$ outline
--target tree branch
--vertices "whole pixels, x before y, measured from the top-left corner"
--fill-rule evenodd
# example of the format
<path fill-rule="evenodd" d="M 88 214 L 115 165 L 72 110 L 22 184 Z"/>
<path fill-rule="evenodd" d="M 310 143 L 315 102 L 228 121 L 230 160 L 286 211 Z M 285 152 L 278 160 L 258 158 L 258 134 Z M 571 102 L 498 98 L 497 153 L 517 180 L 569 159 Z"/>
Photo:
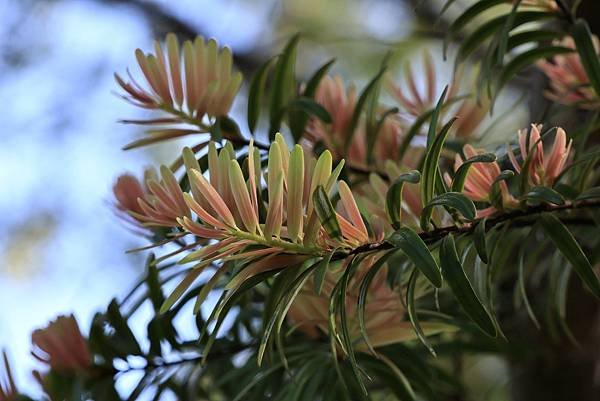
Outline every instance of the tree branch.
<path fill-rule="evenodd" d="M 486 231 L 498 225 L 508 222 L 516 227 L 524 227 L 534 225 L 537 220 L 533 218 L 542 213 L 552 212 L 552 213 L 570 210 L 590 209 L 600 207 L 600 201 L 584 201 L 575 203 L 567 203 L 563 205 L 557 206 L 542 205 L 529 208 L 526 210 L 519 210 L 501 214 L 496 217 L 487 220 L 486 225 Z M 477 219 L 462 226 L 450 226 L 438 228 L 430 231 L 419 233 L 419 235 L 426 244 L 433 244 L 450 234 L 471 234 L 477 225 L 482 219 Z M 349 252 L 336 255 L 336 259 L 342 259 L 348 256 L 366 252 L 392 249 L 393 245 L 387 242 L 380 242 L 382 243 L 367 244 L 360 246 Z M 580 217 L 564 217 L 560 219 L 567 225 L 574 225 L 587 226 L 596 224 L 592 219 Z"/>
<path fill-rule="evenodd" d="M 160 38 L 164 37 L 167 33 L 172 32 L 185 39 L 192 39 L 199 35 L 210 37 L 212 36 L 210 32 L 203 31 L 185 21 L 178 18 L 172 14 L 164 7 L 158 4 L 146 1 L 136 0 L 101 0 L 102 2 L 128 6 L 140 13 L 146 18 L 155 35 Z M 263 60 L 258 58 L 251 52 L 242 53 L 238 52 L 232 52 L 234 65 L 247 76 L 257 69 Z"/>

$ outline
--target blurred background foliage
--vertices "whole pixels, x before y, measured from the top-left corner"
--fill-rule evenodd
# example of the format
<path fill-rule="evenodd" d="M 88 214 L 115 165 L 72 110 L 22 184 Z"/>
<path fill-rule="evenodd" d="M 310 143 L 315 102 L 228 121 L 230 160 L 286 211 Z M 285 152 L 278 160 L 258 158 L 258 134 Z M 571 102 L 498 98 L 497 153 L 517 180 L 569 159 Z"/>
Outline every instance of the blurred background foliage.
<path fill-rule="evenodd" d="M 168 163 L 185 140 L 123 152 L 120 147 L 143 135 L 143 127 L 117 124 L 119 118 L 143 118 L 149 115 L 116 98 L 113 71 L 123 72 L 134 63 L 134 48 L 150 49 L 152 41 L 174 31 L 182 40 L 200 34 L 232 47 L 235 66 L 248 78 L 267 58 L 279 52 L 287 40 L 298 31 L 303 34 L 297 65 L 298 76 L 303 79 L 332 56 L 338 60 L 331 71 L 362 87 L 377 70 L 386 52 L 392 51 L 390 72 L 400 80 L 405 62 L 420 64 L 422 49 L 429 49 L 440 72 L 437 93 L 452 80 L 454 43 L 450 45 L 449 61 L 443 62 L 442 41 L 449 24 L 471 1 L 459 1 L 441 18 L 437 18 L 443 2 L 407 0 L 216 0 L 210 1 L 188 0 L 0 0 L 0 207 L 0 344 L 9 346 L 22 390 L 32 387 L 29 332 L 57 314 L 74 312 L 81 322 L 90 322 L 95 311 L 103 307 L 112 296 L 122 296 L 142 272 L 143 256 L 124 252 L 144 243 L 119 224 L 112 211 L 110 189 L 116 175 L 127 169 L 137 175 L 144 164 Z M 539 94 L 545 83 L 540 72 L 530 69 L 501 94 L 494 116 L 485 121 L 482 128 L 493 130 L 484 140 L 502 143 L 530 121 L 537 121 L 544 113 L 546 105 L 541 96 L 528 96 L 535 91 Z M 467 357 L 462 373 L 473 388 L 474 399 L 506 400 L 508 375 L 504 363 L 496 357 Z M 598 1 L 584 1 L 580 10 L 596 32 L 599 27 Z M 244 122 L 245 87 L 233 107 L 233 116 Z M 551 114 L 548 124 L 577 119 L 577 114 Z M 193 322 L 177 322 L 182 333 L 197 336 Z M 463 78 L 467 88 L 475 78 L 475 67 L 467 66 Z M 424 84 L 423 68 L 413 68 L 419 86 Z M 132 384 L 122 383 L 124 392 Z M 148 305 L 146 317 L 153 313 Z"/>

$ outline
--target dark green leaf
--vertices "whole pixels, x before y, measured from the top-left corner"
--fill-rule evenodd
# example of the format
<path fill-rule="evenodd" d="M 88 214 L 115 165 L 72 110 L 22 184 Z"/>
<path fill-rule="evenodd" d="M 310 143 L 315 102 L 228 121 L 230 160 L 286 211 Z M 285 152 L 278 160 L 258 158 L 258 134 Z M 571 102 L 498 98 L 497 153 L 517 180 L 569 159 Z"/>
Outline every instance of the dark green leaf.
<path fill-rule="evenodd" d="M 594 187 L 589 189 L 588 189 L 580 194 L 581 195 L 577 196 L 576 200 L 580 201 L 585 200 L 597 199 L 600 198 L 600 187 Z"/>
<path fill-rule="evenodd" d="M 515 33 L 509 37 L 507 45 L 507 50 L 511 50 L 521 45 L 530 43 L 535 42 L 546 42 L 561 38 L 564 34 L 558 31 L 544 30 L 537 30 L 523 31 Z"/>
<path fill-rule="evenodd" d="M 354 257 L 352 261 L 344 273 L 340 281 L 339 300 L 338 309 L 340 313 L 340 323 L 343 343 L 347 354 L 349 358 L 352 372 L 364 395 L 368 394 L 362 375 L 361 369 L 358 366 L 355 353 L 347 317 L 346 304 L 347 287 L 348 287 L 350 279 L 360 264 L 360 257 Z"/>
<path fill-rule="evenodd" d="M 445 279 L 459 303 L 467 314 L 484 332 L 490 336 L 495 337 L 497 333 L 496 328 L 491 317 L 477 296 L 463 269 L 458 257 L 453 236 L 450 234 L 442 240 L 440 251 L 440 260 L 442 267 L 442 273 Z"/>
<path fill-rule="evenodd" d="M 456 0 L 447 0 L 446 2 L 440 11 L 439 16 L 438 14 L 438 19 L 443 15 Z"/>
<path fill-rule="evenodd" d="M 258 71 L 254 75 L 250 84 L 248 95 L 247 118 L 248 127 L 253 134 L 259 119 L 262 105 L 262 101 L 268 70 L 274 59 L 270 59 L 260 67 Z"/>
<path fill-rule="evenodd" d="M 454 178 L 452 182 L 452 192 L 463 192 L 464 184 L 468 175 L 468 171 L 473 163 L 490 163 L 496 161 L 496 156 L 492 153 L 486 153 L 484 154 L 476 155 L 464 161 L 460 166 L 456 172 Z"/>
<path fill-rule="evenodd" d="M 476 209 L 474 203 L 467 197 L 464 194 L 456 192 L 448 192 L 437 196 L 434 198 L 423 208 L 421 216 L 421 228 L 426 231 L 430 229 L 430 224 L 429 220 L 432 214 L 433 208 L 437 206 L 446 206 L 459 212 L 468 220 L 473 220 L 476 216 Z"/>
<path fill-rule="evenodd" d="M 580 192 L 576 188 L 571 185 L 566 184 L 562 183 L 556 183 L 555 181 L 554 188 L 563 198 L 568 199 L 576 199 Z"/>
<path fill-rule="evenodd" d="M 486 227 L 487 217 L 485 217 L 479 221 L 474 231 L 474 244 L 478 255 L 482 262 L 488 264 L 488 255 L 486 241 Z"/>
<path fill-rule="evenodd" d="M 522 199 L 544 202 L 557 205 L 564 205 L 565 202 L 563 197 L 559 193 L 549 187 L 537 186 L 531 189 L 528 193 L 522 196 Z"/>
<path fill-rule="evenodd" d="M 386 117 L 390 114 L 390 110 L 387 110 L 378 122 L 377 117 L 381 112 L 381 105 L 379 101 L 381 90 L 381 80 L 378 80 L 367 99 L 367 102 L 365 106 L 365 126 L 367 147 L 366 156 L 366 160 L 368 164 L 371 164 L 373 160 L 373 149 L 381 128 Z M 380 70 L 384 72 L 388 65 L 389 60 L 391 56 L 391 51 L 388 51 L 382 60 Z"/>
<path fill-rule="evenodd" d="M 514 77 L 519 72 L 529 66 L 534 64 L 537 60 L 560 54 L 564 54 L 572 52 L 574 51 L 569 48 L 558 46 L 548 46 L 546 47 L 537 47 L 523 52 L 518 55 L 508 62 L 501 72 L 496 86 L 495 95 L 497 95 L 510 79 Z"/>
<path fill-rule="evenodd" d="M 600 151 L 595 151 L 587 153 L 581 155 L 574 161 L 568 165 L 564 168 L 557 178 L 556 181 L 560 180 L 565 173 L 575 166 L 580 165 L 584 163 L 590 162 L 595 163 L 600 159 Z"/>
<path fill-rule="evenodd" d="M 256 386 L 261 382 L 268 379 L 269 377 L 282 368 L 282 363 L 277 363 L 271 367 L 256 374 L 254 376 L 250 382 L 237 393 L 233 401 L 240 401 L 248 399 L 247 395 L 250 390 Z"/>
<path fill-rule="evenodd" d="M 210 350 L 216 339 L 217 334 L 229 311 L 246 292 L 260 283 L 273 276 L 279 273 L 279 269 L 275 269 L 258 274 L 246 280 L 236 289 L 223 292 L 221 296 L 202 329 L 200 333 L 200 337 L 199 342 L 204 341 L 210 325 L 214 325 L 211 332 L 206 341 L 203 351 L 203 362 L 208 357 Z"/>
<path fill-rule="evenodd" d="M 318 103 L 312 99 L 307 97 L 299 97 L 288 103 L 288 110 L 298 110 L 302 111 L 308 115 L 313 115 L 318 118 L 322 121 L 326 123 L 332 123 L 331 117 L 328 111 L 322 106 Z"/>
<path fill-rule="evenodd" d="M 465 27 L 479 15 L 492 7 L 506 2 L 503 0 L 483 0 L 476 2 L 461 14 L 452 24 L 449 28 L 447 35 L 444 41 L 444 49 L 443 47 L 444 59 L 446 56 L 446 52 L 448 43 L 459 31 Z"/>
<path fill-rule="evenodd" d="M 524 44 L 534 45 L 540 48 L 540 42 L 550 42 L 556 39 L 560 39 L 564 34 L 560 32 L 536 29 L 536 30 L 517 32 L 509 37 L 507 43 L 506 53 Z M 494 65 L 494 56 L 497 52 L 498 47 L 492 42 L 488 48 L 481 64 L 479 77 L 477 84 L 477 91 L 479 98 L 484 87 L 487 87 L 487 94 L 488 98 L 492 99 L 492 77 L 497 77 L 502 66 L 502 61 L 498 65 Z M 510 112 L 514 109 L 510 107 L 506 112 Z"/>
<path fill-rule="evenodd" d="M 494 180 L 491 191 L 490 198 L 490 203 L 496 208 L 500 210 L 502 209 L 502 193 L 500 185 L 502 181 L 506 181 L 514 176 L 514 172 L 511 170 L 503 170 Z M 524 169 L 523 171 L 528 171 Z"/>
<path fill-rule="evenodd" d="M 365 342 L 373 354 L 375 354 L 375 350 L 368 337 L 368 334 L 366 328 L 365 315 L 365 311 L 368 293 L 371 282 L 392 254 L 398 251 L 392 250 L 382 255 L 368 270 L 364 277 L 359 290 L 357 313 L 362 337 Z"/>
<path fill-rule="evenodd" d="M 524 259 L 524 255 L 526 251 L 526 244 L 524 244 L 519 252 L 518 281 L 519 290 L 523 299 L 527 312 L 530 318 L 537 328 L 540 330 L 540 325 L 538 320 L 534 313 L 530 303 L 526 292 L 525 277 Z"/>
<path fill-rule="evenodd" d="M 344 145 L 344 149 L 348 150 L 353 139 L 355 131 L 357 127 L 363 110 L 369 97 L 372 93 L 378 86 L 379 82 L 383 76 L 386 68 L 382 68 L 371 80 L 361 93 L 355 106 L 353 114 L 347 129 L 345 142 Z"/>
<path fill-rule="evenodd" d="M 296 265 L 292 266 L 289 266 L 274 278 L 270 284 L 269 292 L 264 303 L 264 309 L 262 314 L 263 326 L 268 322 L 270 318 L 276 311 L 277 305 L 281 298 L 285 296 L 285 290 L 290 283 L 296 278 L 301 267 L 301 265 Z"/>
<path fill-rule="evenodd" d="M 428 148 L 424 161 L 422 169 L 421 197 L 424 204 L 428 203 L 433 199 L 436 180 L 439 175 L 439 168 L 438 163 L 442 148 L 450 129 L 456 118 L 452 118 L 449 122 L 445 124 L 438 135 Z M 431 214 L 424 217 L 427 222 L 430 220 Z"/>
<path fill-rule="evenodd" d="M 421 128 L 428 119 L 429 121 L 436 108 L 432 108 L 422 114 L 415 120 L 406 134 L 399 148 L 399 153 L 398 159 L 401 160 L 410 146 L 410 144 L 416 135 L 419 134 Z M 462 96 L 457 96 L 447 100 L 442 106 L 442 110 L 443 110 L 459 101 L 469 97 L 469 96 L 464 95 Z"/>
<path fill-rule="evenodd" d="M 142 355 L 142 352 L 138 342 L 121 313 L 116 299 L 113 299 L 107 309 L 106 316 L 110 325 L 114 328 L 115 332 L 114 338 L 117 343 L 120 350 L 125 355 L 131 354 L 134 355 Z"/>
<path fill-rule="evenodd" d="M 332 59 L 325 64 L 317 70 L 309 80 L 306 85 L 306 87 L 303 92 L 303 96 L 309 97 L 313 97 L 323 77 L 325 76 L 332 65 L 336 60 Z"/>
<path fill-rule="evenodd" d="M 368 164 L 372 164 L 375 156 L 374 152 L 375 146 L 378 137 L 384 124 L 386 119 L 390 116 L 394 114 L 398 113 L 399 109 L 396 107 L 394 107 L 384 111 L 374 126 L 367 130 L 367 145 L 366 160 Z"/>
<path fill-rule="evenodd" d="M 363 366 L 381 382 L 386 386 L 386 391 L 395 395 L 395 399 L 406 401 L 415 401 L 417 398 L 409 380 L 395 363 L 399 363 L 400 359 L 398 358 L 391 359 L 380 353 L 376 356 L 372 356 L 366 353 L 358 354 L 362 366 Z M 410 364 L 407 369 L 408 370 L 414 366 Z M 415 377 L 410 378 L 414 380 Z"/>
<path fill-rule="evenodd" d="M 238 139 L 242 138 L 241 132 L 239 127 L 233 119 L 228 116 L 219 116 L 211 128 L 211 140 L 216 141 L 221 141 L 223 138 L 228 139 Z"/>
<path fill-rule="evenodd" d="M 508 17 L 507 15 L 502 15 L 486 22 L 469 34 L 467 38 L 461 42 L 456 59 L 456 64 L 460 64 L 487 39 L 497 31 L 503 27 Z M 513 27 L 514 28 L 529 22 L 537 21 L 554 17 L 556 15 L 550 12 L 532 11 L 520 11 L 514 16 Z"/>
<path fill-rule="evenodd" d="M 91 397 L 93 400 L 114 401 L 122 401 L 118 393 L 115 388 L 115 379 L 111 376 L 95 379 L 91 385 Z M 25 401 L 32 400 L 28 398 L 16 398 L 15 401 Z"/>
<path fill-rule="evenodd" d="M 513 27 L 514 22 L 516 13 L 522 1 L 523 0 L 517 0 L 513 2 L 513 6 L 511 11 L 508 15 L 505 22 L 501 33 L 499 37 L 499 41 L 497 55 L 497 63 L 501 65 L 507 50 L 509 37 L 510 32 Z"/>
<path fill-rule="evenodd" d="M 600 298 L 600 284 L 588 259 L 576 240 L 566 226 L 556 217 L 549 213 L 543 213 L 540 218 L 541 225 L 554 244 L 571 264 L 581 279 L 595 296 Z"/>
<path fill-rule="evenodd" d="M 257 354 L 257 360 L 260 367 L 271 333 L 274 328 L 279 332 L 289 309 L 300 291 L 310 276 L 319 265 L 319 263 L 314 263 L 308 267 L 297 277 L 293 281 L 289 283 L 283 291 L 283 296 L 280 297 L 275 307 L 275 312 L 270 317 L 268 322 L 265 326 Z M 284 365 L 288 365 L 283 352 L 282 347 L 280 346 L 280 352 Z"/>
<path fill-rule="evenodd" d="M 295 142 L 298 142 L 304 134 L 306 125 L 308 120 L 308 115 L 301 111 L 290 110 L 288 113 L 288 120 L 291 132 Z M 317 89 L 321 81 L 335 60 L 333 58 L 320 68 L 314 74 L 309 80 L 302 94 L 303 97 L 313 99 Z"/>
<path fill-rule="evenodd" d="M 156 313 L 160 311 L 161 306 L 164 302 L 165 298 L 162 290 L 159 278 L 158 270 L 152 262 L 153 256 L 148 260 L 147 267 L 148 271 L 147 276 L 146 283 L 148 287 L 149 297 Z"/>
<path fill-rule="evenodd" d="M 580 56 L 581 62 L 585 70 L 596 95 L 600 97 L 600 62 L 592 38 L 592 34 L 586 21 L 582 19 L 578 19 L 575 23 L 573 29 L 573 38 L 575 42 L 577 50 Z"/>
<path fill-rule="evenodd" d="M 427 246 L 415 231 L 408 227 L 402 227 L 391 235 L 387 240 L 390 243 L 395 247 L 401 249 L 414 264 L 428 279 L 435 287 L 439 288 L 442 284 L 442 278 L 440 269 Z"/>
<path fill-rule="evenodd" d="M 400 228 L 401 224 L 402 196 L 403 185 L 406 182 L 415 184 L 419 182 L 421 177 L 420 172 L 416 170 L 412 170 L 399 176 L 390 187 L 386 195 L 386 211 L 392 225 L 396 229 Z"/>
<path fill-rule="evenodd" d="M 282 110 L 294 94 L 295 86 L 295 64 L 299 35 L 295 35 L 288 43 L 279 57 L 275 68 L 270 103 L 270 116 L 269 139 L 273 140 L 275 134 L 280 130 L 281 119 L 283 116 Z"/>
<path fill-rule="evenodd" d="M 436 135 L 439 117 L 444 104 L 447 93 L 449 89 L 449 85 L 446 85 L 442 93 L 439 98 L 437 103 L 431 115 L 427 138 L 427 147 L 430 147 L 433 142 Z"/>
<path fill-rule="evenodd" d="M 329 265 L 334 252 L 331 252 L 324 256 L 316 270 L 314 278 L 315 292 L 318 295 L 320 295 L 325 278 L 327 270 L 329 269 Z"/>
<path fill-rule="evenodd" d="M 336 213 L 322 185 L 319 185 L 316 189 L 313 195 L 313 202 L 315 210 L 323 227 L 331 238 L 337 239 L 341 238 L 341 230 L 337 218 Z"/>

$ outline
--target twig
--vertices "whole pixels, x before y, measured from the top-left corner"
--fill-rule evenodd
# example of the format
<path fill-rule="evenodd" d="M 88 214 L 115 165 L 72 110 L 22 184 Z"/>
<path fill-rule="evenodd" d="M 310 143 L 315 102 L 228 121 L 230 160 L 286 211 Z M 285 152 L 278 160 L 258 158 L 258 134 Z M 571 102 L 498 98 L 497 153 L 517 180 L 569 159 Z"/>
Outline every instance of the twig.
<path fill-rule="evenodd" d="M 146 365 L 137 367 L 135 366 L 129 366 L 126 368 L 118 371 L 119 374 L 123 374 L 134 371 L 141 371 L 139 370 L 148 371 L 158 369 L 162 369 L 181 365 L 189 363 L 198 363 L 202 361 L 204 357 L 202 354 L 194 357 L 181 359 L 173 361 L 163 361 L 158 363 L 150 359 L 150 356 L 146 357 Z M 211 359 L 219 359 L 233 356 L 241 352 L 255 347 L 258 344 L 253 342 L 251 343 L 237 346 L 230 349 L 219 351 L 213 351 L 209 354 Z"/>
<path fill-rule="evenodd" d="M 537 221 L 529 219 L 541 213 L 550 212 L 559 212 L 568 210 L 597 208 L 600 207 L 600 201 L 584 201 L 576 203 L 567 203 L 563 205 L 557 206 L 540 205 L 523 210 L 512 211 L 487 220 L 486 225 L 486 229 L 490 229 L 505 222 L 509 222 L 517 227 L 523 227 L 533 225 Z M 450 234 L 471 234 L 481 219 L 478 219 L 462 226 L 452 226 L 442 227 L 429 231 L 418 233 L 426 244 L 433 244 Z M 391 249 L 393 248 L 392 244 L 385 242 L 362 245 L 349 252 L 337 254 L 336 259 L 340 259 L 352 255 L 367 252 Z M 592 219 L 579 217 L 574 217 L 570 218 L 561 218 L 561 220 L 568 225 L 594 225 L 595 223 Z M 529 220 L 522 221 L 525 217 Z"/>

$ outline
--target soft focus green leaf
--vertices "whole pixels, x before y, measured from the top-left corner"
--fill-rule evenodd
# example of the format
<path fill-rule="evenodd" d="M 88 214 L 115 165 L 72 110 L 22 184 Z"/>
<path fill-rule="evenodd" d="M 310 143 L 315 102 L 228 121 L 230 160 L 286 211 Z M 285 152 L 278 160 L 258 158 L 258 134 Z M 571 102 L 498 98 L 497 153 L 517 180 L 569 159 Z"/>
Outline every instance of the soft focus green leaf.
<path fill-rule="evenodd" d="M 291 132 L 295 142 L 298 142 L 305 132 L 305 128 L 308 120 L 308 115 L 300 109 L 296 110 L 292 109 L 288 113 L 288 119 Z M 331 66 L 336 60 L 332 59 L 316 71 L 312 77 L 308 81 L 305 88 L 302 93 L 302 97 L 307 98 L 314 99 L 317 89 L 322 79 L 327 73 Z"/>
<path fill-rule="evenodd" d="M 496 328 L 491 317 L 477 296 L 463 269 L 458 257 L 453 236 L 450 234 L 442 240 L 440 248 L 440 260 L 442 267 L 442 274 L 452 291 L 454 295 L 466 313 L 483 331 L 490 336 L 495 337 L 497 333 Z"/>
<path fill-rule="evenodd" d="M 505 55 L 507 51 L 509 36 L 510 32 L 513 27 L 515 16 L 520 5 L 523 0 L 515 0 L 511 11 L 508 15 L 505 22 L 501 33 L 499 37 L 499 41 L 497 53 L 497 63 L 502 64 Z"/>
<path fill-rule="evenodd" d="M 600 284 L 588 259 L 576 240 L 566 226 L 555 216 L 549 213 L 543 213 L 540 217 L 540 221 L 543 228 L 554 244 L 571 264 L 581 279 L 596 297 L 600 298 Z"/>
<path fill-rule="evenodd" d="M 401 144 L 399 148 L 399 160 L 402 160 L 412 141 L 419 132 L 426 121 L 431 119 L 433 113 L 435 112 L 436 108 L 432 108 L 422 114 L 415 120 L 406 134 L 403 139 Z M 442 105 L 442 110 L 468 97 L 469 96 L 456 96 L 449 99 Z"/>
<path fill-rule="evenodd" d="M 446 1 L 443 6 L 439 13 L 438 18 L 440 18 L 450 7 L 456 0 L 446 0 Z M 421 1 L 424 2 L 424 0 Z"/>
<path fill-rule="evenodd" d="M 312 99 L 307 97 L 298 97 L 290 102 L 288 105 L 288 109 L 293 110 L 299 110 L 309 115 L 315 116 L 325 123 L 332 123 L 331 117 L 328 111 L 322 106 L 318 103 Z"/>
<path fill-rule="evenodd" d="M 592 86 L 598 97 L 600 97 L 600 61 L 594 46 L 590 29 L 586 21 L 582 19 L 578 19 L 573 26 L 573 38 L 575 42 L 577 50 L 580 56 L 581 62 L 586 72 Z"/>
<path fill-rule="evenodd" d="M 526 250 L 527 249 L 526 244 L 523 244 L 519 253 L 518 264 L 518 285 L 520 293 L 523 298 L 524 303 L 528 314 L 530 318 L 535 325 L 539 331 L 541 328 L 539 322 L 533 311 L 526 292 L 525 275 L 524 259 Z"/>
<path fill-rule="evenodd" d="M 555 181 L 558 181 L 570 170 L 574 167 L 588 162 L 592 163 L 596 163 L 600 158 L 600 151 L 595 151 L 581 154 L 571 163 L 567 165 L 559 175 Z"/>
<path fill-rule="evenodd" d="M 564 54 L 573 52 L 573 50 L 569 48 L 558 46 L 549 46 L 545 47 L 537 47 L 523 52 L 516 56 L 509 62 L 506 65 L 502 70 L 499 76 L 495 89 L 495 93 L 496 97 L 500 91 L 509 81 L 512 78 L 519 72 L 527 67 L 533 65 L 538 60 L 560 54 Z"/>
<path fill-rule="evenodd" d="M 456 59 L 456 64 L 459 64 L 465 61 L 482 43 L 496 32 L 503 27 L 508 17 L 507 15 L 502 15 L 486 22 L 469 34 L 467 38 L 461 42 Z M 549 12 L 535 11 L 520 11 L 514 17 L 513 28 L 515 28 L 526 23 L 552 18 L 554 14 Z"/>
<path fill-rule="evenodd" d="M 294 95 L 295 85 L 294 81 L 297 46 L 299 39 L 299 35 L 295 35 L 287 44 L 283 51 L 278 58 L 275 68 L 271 93 L 270 108 L 270 116 L 269 139 L 273 141 L 275 134 L 280 130 L 281 120 L 283 115 L 282 111 L 290 98 Z"/>
<path fill-rule="evenodd" d="M 382 68 L 371 80 L 363 90 L 360 95 L 358 99 L 351 119 L 347 129 L 345 142 L 344 145 L 344 149 L 348 150 L 352 141 L 361 116 L 363 110 L 369 97 L 376 89 L 385 71 L 385 68 Z"/>
<path fill-rule="evenodd" d="M 309 79 L 303 92 L 303 96 L 309 97 L 313 97 L 323 77 L 326 75 L 330 68 L 336 60 L 335 58 L 330 60 L 317 70 L 310 79 Z"/>
<path fill-rule="evenodd" d="M 234 290 L 224 292 L 221 296 L 202 329 L 200 335 L 199 343 L 204 340 L 210 325 L 212 327 L 212 331 L 206 340 L 205 346 L 203 350 L 203 357 L 205 361 L 210 352 L 210 350 L 216 339 L 217 334 L 229 311 L 247 291 L 253 288 L 260 283 L 273 276 L 279 273 L 279 269 L 275 269 L 266 272 L 260 273 L 244 281 L 239 287 Z"/>
<path fill-rule="evenodd" d="M 435 138 L 438 125 L 438 121 L 442 110 L 449 87 L 450 86 L 446 85 L 441 95 L 440 96 L 436 105 L 432 112 L 427 136 L 427 148 L 431 147 L 432 143 L 433 143 Z"/>
<path fill-rule="evenodd" d="M 372 128 L 367 130 L 367 143 L 366 160 L 368 164 L 372 164 L 375 156 L 374 152 L 375 146 L 378 137 L 384 125 L 386 119 L 390 116 L 396 114 L 400 110 L 396 107 L 393 107 L 384 111 Z M 378 104 L 377 102 L 374 111 L 377 111 L 376 108 Z"/>
<path fill-rule="evenodd" d="M 492 7 L 507 2 L 504 0 L 483 0 L 481 1 L 476 1 L 457 18 L 454 21 L 449 28 L 444 42 L 443 52 L 445 59 L 448 44 L 451 39 L 461 30 L 467 26 L 471 22 L 479 15 Z"/>
<path fill-rule="evenodd" d="M 274 59 L 270 59 L 260 67 L 258 71 L 254 75 L 250 84 L 248 95 L 247 117 L 247 121 L 249 129 L 253 134 L 260 117 L 263 95 L 268 71 Z"/>
<path fill-rule="evenodd" d="M 538 29 L 533 30 L 517 32 L 510 36 L 508 40 L 507 47 L 507 52 L 521 45 L 536 42 L 549 42 L 556 39 L 559 39 L 564 36 L 564 33 L 557 31 Z"/>

